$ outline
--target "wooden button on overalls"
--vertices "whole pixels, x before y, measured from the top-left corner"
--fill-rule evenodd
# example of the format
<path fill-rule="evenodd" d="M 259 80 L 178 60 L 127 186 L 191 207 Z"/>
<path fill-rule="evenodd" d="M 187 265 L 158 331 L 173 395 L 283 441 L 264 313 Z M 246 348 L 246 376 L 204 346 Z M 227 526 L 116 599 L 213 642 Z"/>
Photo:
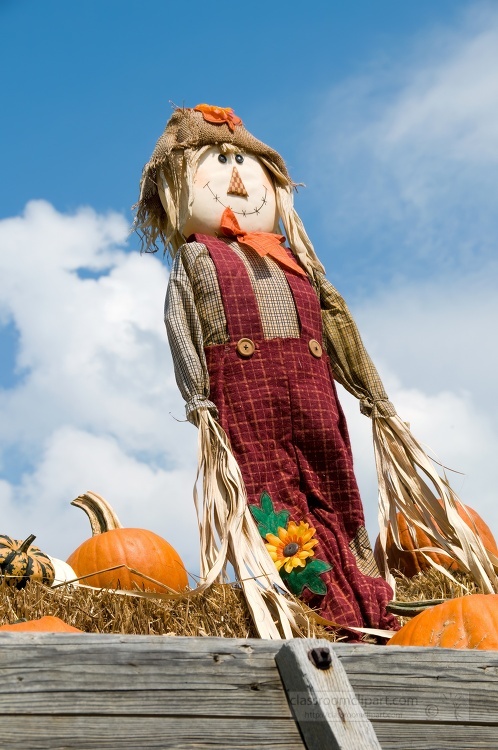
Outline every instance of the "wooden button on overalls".
<path fill-rule="evenodd" d="M 311 339 L 308 344 L 309 349 L 311 353 L 314 357 L 318 359 L 321 358 L 322 354 L 322 347 L 318 341 L 314 339 Z"/>
<path fill-rule="evenodd" d="M 247 338 L 241 338 L 237 343 L 236 348 L 238 352 L 242 357 L 249 358 L 252 356 L 255 350 L 255 344 L 251 339 Z"/>

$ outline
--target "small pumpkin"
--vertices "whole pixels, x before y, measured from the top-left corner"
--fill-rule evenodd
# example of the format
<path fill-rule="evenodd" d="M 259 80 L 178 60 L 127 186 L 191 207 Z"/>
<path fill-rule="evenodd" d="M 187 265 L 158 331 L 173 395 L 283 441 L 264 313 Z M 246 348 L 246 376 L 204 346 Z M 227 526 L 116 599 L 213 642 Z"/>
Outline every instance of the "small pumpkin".
<path fill-rule="evenodd" d="M 466 649 L 498 650 L 498 594 L 473 594 L 453 599 L 426 610 L 417 615 L 399 630 L 388 642 L 388 646 L 421 646 Z"/>
<path fill-rule="evenodd" d="M 188 579 L 182 560 L 173 547 L 163 538 L 151 531 L 135 528 L 124 528 L 111 507 L 103 498 L 95 493 L 88 492 L 73 500 L 71 504 L 84 510 L 89 518 L 93 536 L 81 544 L 70 556 L 67 561 L 79 578 L 84 577 L 80 583 L 99 588 L 122 589 L 128 590 L 147 589 L 164 593 L 169 590 L 180 591 L 187 587 Z M 127 568 L 131 568 L 138 572 L 132 572 Z M 106 569 L 123 566 L 113 570 Z"/>
<path fill-rule="evenodd" d="M 27 632 L 73 632 L 82 633 L 83 631 L 68 624 L 58 617 L 48 615 L 37 619 L 17 622 L 0 626 L 0 631 Z"/>
<path fill-rule="evenodd" d="M 50 558 L 37 547 L 31 545 L 36 536 L 32 534 L 23 541 L 16 540 L 6 535 L 0 535 L 0 570 L 2 577 L 8 585 L 14 586 L 18 589 L 24 588 L 29 580 L 38 581 L 48 586 L 52 586 L 55 576 L 55 570 Z"/>
<path fill-rule="evenodd" d="M 49 556 L 49 558 L 54 567 L 55 574 L 54 581 L 52 585 L 56 586 L 70 581 L 72 586 L 78 586 L 77 576 L 74 570 L 65 561 Z"/>
<path fill-rule="evenodd" d="M 438 547 L 437 543 L 433 541 L 420 529 L 416 529 L 416 543 L 414 543 L 405 518 L 402 514 L 398 512 L 397 517 L 400 540 L 402 550 L 397 547 L 390 526 L 387 534 L 386 551 L 389 569 L 399 571 L 408 577 L 412 577 L 421 572 L 430 569 L 431 565 L 421 552 L 415 550 L 424 547 Z M 480 515 L 471 506 L 457 506 L 457 511 L 462 519 L 469 523 L 468 513 L 487 551 L 498 556 L 498 548 L 492 532 Z M 458 561 L 443 553 L 426 552 L 426 554 L 436 563 L 451 571 L 456 571 L 461 569 Z M 381 573 L 385 575 L 383 554 L 379 535 L 374 546 L 374 556 Z"/>

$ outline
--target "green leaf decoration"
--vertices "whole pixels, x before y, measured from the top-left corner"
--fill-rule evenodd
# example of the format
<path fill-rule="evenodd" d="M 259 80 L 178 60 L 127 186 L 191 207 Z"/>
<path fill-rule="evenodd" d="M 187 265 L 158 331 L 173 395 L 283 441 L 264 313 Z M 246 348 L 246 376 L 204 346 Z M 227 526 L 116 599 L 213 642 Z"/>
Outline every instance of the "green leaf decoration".
<path fill-rule="evenodd" d="M 259 533 L 265 539 L 267 534 L 270 533 L 277 535 L 279 528 L 287 528 L 290 512 L 286 510 L 279 511 L 275 511 L 270 495 L 264 491 L 260 499 L 260 508 L 256 505 L 250 505 L 249 507 L 252 514 L 257 523 Z"/>
<path fill-rule="evenodd" d="M 314 594 L 324 595 L 327 591 L 326 583 L 319 577 L 323 573 L 333 568 L 329 563 L 315 558 L 308 558 L 304 568 L 294 568 L 291 573 L 286 573 L 285 568 L 280 568 L 280 576 L 294 595 L 300 596 L 305 586 Z M 263 492 L 260 499 L 260 505 L 249 505 L 250 510 L 257 523 L 259 533 L 265 540 L 268 533 L 278 535 L 278 528 L 287 529 L 290 514 L 288 510 L 275 511 L 273 503 L 268 492 Z"/>
<path fill-rule="evenodd" d="M 294 568 L 291 573 L 287 573 L 282 567 L 280 571 L 280 576 L 294 595 L 300 596 L 306 586 L 312 593 L 322 595 L 326 594 L 327 590 L 326 584 L 320 577 L 321 574 L 332 569 L 330 564 L 321 560 L 308 558 L 308 561 L 304 568 Z"/>

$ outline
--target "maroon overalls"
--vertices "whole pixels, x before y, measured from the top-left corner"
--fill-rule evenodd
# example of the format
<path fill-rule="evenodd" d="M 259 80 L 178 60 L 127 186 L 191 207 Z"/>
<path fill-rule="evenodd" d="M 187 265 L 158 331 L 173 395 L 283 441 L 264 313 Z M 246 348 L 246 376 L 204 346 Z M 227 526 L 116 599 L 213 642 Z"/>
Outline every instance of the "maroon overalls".
<path fill-rule="evenodd" d="M 269 494 L 276 510 L 286 509 L 295 523 L 305 521 L 315 528 L 319 543 L 314 549 L 316 558 L 328 562 L 333 568 L 320 576 L 328 589 L 324 595 L 313 594 L 305 587 L 302 597 L 309 605 L 318 609 L 324 617 L 344 625 L 397 629 L 396 619 L 385 612 L 385 605 L 393 597 L 389 585 L 381 578 L 366 576 L 359 570 L 349 544 L 365 521 L 354 472 L 347 426 L 338 400 L 327 354 L 320 355 L 322 336 L 321 312 L 318 298 L 308 278 L 284 270 L 295 303 L 301 327 L 300 338 L 264 339 L 256 298 L 244 264 L 225 242 L 207 235 L 195 235 L 195 240 L 205 244 L 216 267 L 227 323 L 229 342 L 204 348 L 210 380 L 210 398 L 219 409 L 219 422 L 228 435 L 246 486 L 249 504 L 259 504 L 262 493 Z"/>

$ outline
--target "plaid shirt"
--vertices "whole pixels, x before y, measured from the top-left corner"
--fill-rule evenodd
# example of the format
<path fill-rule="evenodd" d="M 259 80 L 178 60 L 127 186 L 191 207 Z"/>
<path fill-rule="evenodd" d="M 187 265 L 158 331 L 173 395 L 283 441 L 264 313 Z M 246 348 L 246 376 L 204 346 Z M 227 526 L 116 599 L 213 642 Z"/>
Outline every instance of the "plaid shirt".
<path fill-rule="evenodd" d="M 217 408 L 209 399 L 209 378 L 204 351 L 204 347 L 228 342 L 226 319 L 214 264 L 204 244 L 193 242 L 183 245 L 175 256 L 170 276 L 165 305 L 165 321 L 172 354 L 177 384 L 186 403 L 187 418 L 195 424 L 197 408 L 209 408 L 216 418 Z M 370 417 L 391 416 L 396 413 L 385 392 L 378 374 L 362 343 L 358 330 L 344 301 L 337 291 L 322 275 L 317 273 L 313 285 L 321 303 L 323 327 L 323 344 L 330 358 L 335 379 L 360 400 L 361 411 Z M 256 297 L 265 338 L 300 338 L 299 323 L 293 297 L 282 269 L 268 256 L 261 257 L 253 249 L 230 241 L 230 246 L 243 262 L 248 272 Z"/>

